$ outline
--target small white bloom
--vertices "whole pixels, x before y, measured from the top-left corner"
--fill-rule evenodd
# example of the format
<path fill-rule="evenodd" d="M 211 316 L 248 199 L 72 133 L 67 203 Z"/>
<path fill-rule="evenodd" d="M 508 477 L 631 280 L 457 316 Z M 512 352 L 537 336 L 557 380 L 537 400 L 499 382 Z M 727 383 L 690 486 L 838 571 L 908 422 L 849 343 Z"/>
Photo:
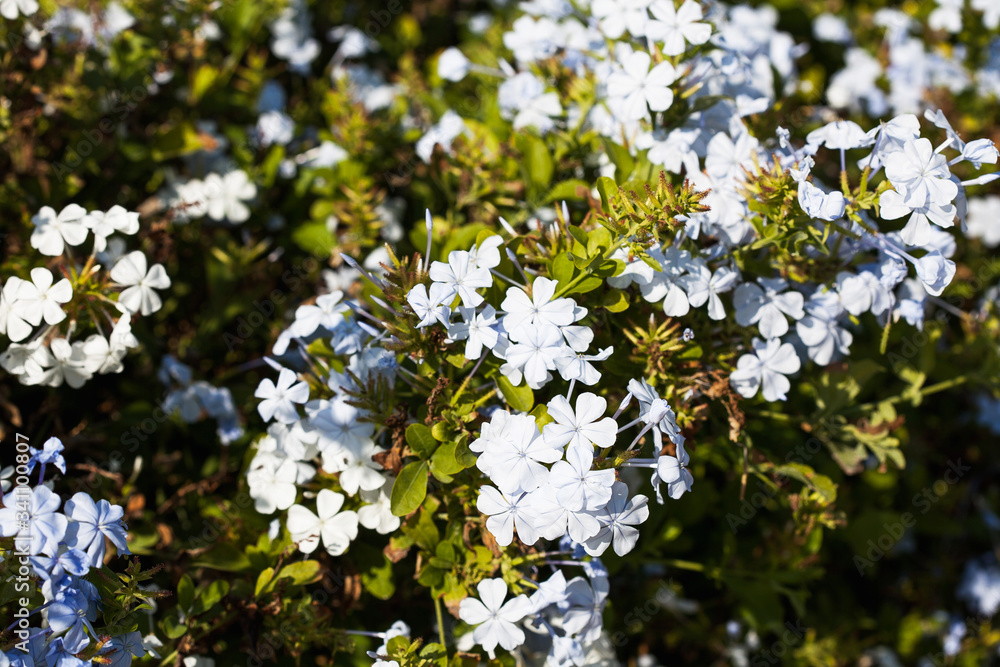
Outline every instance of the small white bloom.
<path fill-rule="evenodd" d="M 140 312 L 144 317 L 161 309 L 162 301 L 154 289 L 170 288 L 171 282 L 162 264 L 155 264 L 147 270 L 147 259 L 141 251 L 134 251 L 119 259 L 111 271 L 110 276 L 116 283 L 126 288 L 119 296 L 119 304 L 131 313 Z"/>

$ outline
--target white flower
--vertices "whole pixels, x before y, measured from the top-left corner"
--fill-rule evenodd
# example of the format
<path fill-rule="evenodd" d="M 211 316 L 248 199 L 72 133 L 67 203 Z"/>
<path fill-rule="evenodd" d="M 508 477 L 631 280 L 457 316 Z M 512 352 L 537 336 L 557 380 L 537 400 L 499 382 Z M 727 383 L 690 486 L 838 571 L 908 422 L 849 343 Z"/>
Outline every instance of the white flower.
<path fill-rule="evenodd" d="M 448 327 L 451 311 L 450 307 L 444 301 L 450 302 L 454 295 L 454 291 L 443 283 L 432 283 L 429 292 L 426 285 L 420 283 L 412 288 L 407 295 L 407 302 L 415 314 L 421 319 L 417 325 L 418 329 L 430 325 L 437 321 Z"/>
<path fill-rule="evenodd" d="M 445 152 L 450 151 L 452 142 L 460 135 L 469 131 L 462 118 L 449 108 L 441 118 L 438 123 L 429 130 L 416 144 L 415 151 L 424 162 L 429 162 L 433 154 L 433 150 L 436 145 L 440 145 Z"/>
<path fill-rule="evenodd" d="M 985 246 L 993 248 L 1000 244 L 1000 196 L 990 195 L 985 197 L 970 199 L 968 205 L 967 223 L 968 229 L 966 234 L 970 237 L 980 239 Z M 0 325 L 0 331 L 2 331 L 2 325 Z"/>
<path fill-rule="evenodd" d="M 602 526 L 600 531 L 584 544 L 585 551 L 592 556 L 600 556 L 612 544 L 616 555 L 623 556 L 632 550 L 637 542 L 639 531 L 635 526 L 644 522 L 649 517 L 648 498 L 641 494 L 628 499 L 628 486 L 621 482 L 615 482 L 612 489 L 612 496 L 608 504 L 596 515 Z"/>
<path fill-rule="evenodd" d="M 370 442 L 376 426 L 371 422 L 361 420 L 362 413 L 357 407 L 350 405 L 343 397 L 330 401 L 323 399 L 311 401 L 304 407 L 309 417 L 309 421 L 319 433 L 319 447 L 325 456 L 328 451 L 351 447 L 359 448 Z"/>
<path fill-rule="evenodd" d="M 870 310 L 873 314 L 879 315 L 892 306 L 892 293 L 884 286 L 876 275 L 870 271 L 863 270 L 856 274 L 845 272 L 838 273 L 836 286 L 841 302 L 846 310 L 853 315 L 858 316 Z"/>
<path fill-rule="evenodd" d="M 650 109 L 655 112 L 664 111 L 672 105 L 674 95 L 669 86 L 677 80 L 677 74 L 671 63 L 663 62 L 650 69 L 651 61 L 650 55 L 644 51 L 636 51 L 625 57 L 621 70 L 614 73 L 608 78 L 607 89 L 612 107 L 621 109 L 619 114 L 624 121 L 637 120 L 648 117 Z"/>
<path fill-rule="evenodd" d="M 497 644 L 509 652 L 524 643 L 525 639 L 524 631 L 516 625 L 531 611 L 531 604 L 527 596 L 522 594 L 503 604 L 508 588 L 506 583 L 500 578 L 482 580 L 477 586 L 480 600 L 469 597 L 461 601 L 459 609 L 459 616 L 466 624 L 478 626 L 473 630 L 473 641 L 480 645 L 493 657 Z"/>
<path fill-rule="evenodd" d="M 47 206 L 43 207 L 31 218 L 35 228 L 30 238 L 30 245 L 39 250 L 42 254 L 50 256 L 58 256 L 63 253 L 65 245 L 77 246 L 83 243 L 87 235 L 86 219 L 87 211 L 77 204 L 69 204 L 57 215 L 53 208 Z"/>
<path fill-rule="evenodd" d="M 39 383 L 54 387 L 60 386 L 65 381 L 71 388 L 79 388 L 92 377 L 92 373 L 87 370 L 86 357 L 84 350 L 84 343 L 78 341 L 71 345 L 65 338 L 55 338 L 49 344 L 52 366 L 46 369 L 39 379 Z"/>
<path fill-rule="evenodd" d="M 576 380 L 588 386 L 593 386 L 601 379 L 601 373 L 589 362 L 606 360 L 613 353 L 613 347 L 601 349 L 597 355 L 587 355 L 579 353 L 569 356 L 562 356 L 555 360 L 556 366 L 562 378 L 567 381 Z"/>
<path fill-rule="evenodd" d="M 450 47 L 440 54 L 438 59 L 437 70 L 440 77 L 446 80 L 456 82 L 461 81 L 468 74 L 470 63 L 460 50 L 454 47 Z"/>
<path fill-rule="evenodd" d="M 852 334 L 839 326 L 838 321 L 843 309 L 836 294 L 832 291 L 826 292 L 817 291 L 806 305 L 806 316 L 796 323 L 796 330 L 803 343 L 808 347 L 807 354 L 816 364 L 825 365 L 831 362 L 835 354 L 847 355 L 853 339 Z"/>
<path fill-rule="evenodd" d="M 490 270 L 494 268 L 500 264 L 501 258 L 499 248 L 504 243 L 503 238 L 499 235 L 494 234 L 484 239 L 479 245 L 474 247 L 470 252 L 470 261 L 473 266 L 477 268 Z"/>
<path fill-rule="evenodd" d="M 783 343 L 778 339 L 770 339 L 766 343 L 755 337 L 752 342 L 753 354 L 743 354 L 738 361 L 737 368 L 730 376 L 730 383 L 736 391 L 746 398 L 755 396 L 759 388 L 763 387 L 762 395 L 766 401 L 787 400 L 786 393 L 790 388 L 790 382 L 786 376 L 799 371 L 801 363 L 791 343 Z"/>
<path fill-rule="evenodd" d="M 247 474 L 250 495 L 255 501 L 255 510 L 265 515 L 289 508 L 295 501 L 297 492 L 297 463 L 291 459 L 282 459 L 269 454 L 258 454 L 254 459 Z"/>
<path fill-rule="evenodd" d="M 391 490 L 395 479 L 389 476 L 380 489 L 370 490 L 361 489 L 360 494 L 361 499 L 367 504 L 357 510 L 358 518 L 361 525 L 371 530 L 375 530 L 382 535 L 391 534 L 400 527 L 401 519 L 392 513 L 390 505 Z"/>
<path fill-rule="evenodd" d="M 809 133 L 806 138 L 807 144 L 818 148 L 824 145 L 830 149 L 848 150 L 869 145 L 873 141 L 858 124 L 851 121 L 835 121 Z"/>
<path fill-rule="evenodd" d="M 545 539 L 555 540 L 567 535 L 575 542 L 581 544 L 598 533 L 601 525 L 592 510 L 571 510 L 557 499 L 557 488 L 549 483 L 527 495 L 526 503 L 530 506 L 532 513 L 531 519 L 534 529 Z"/>
<path fill-rule="evenodd" d="M 264 378 L 257 387 L 254 396 L 263 399 L 258 406 L 258 410 L 265 423 L 273 419 L 279 422 L 289 424 L 298 420 L 299 416 L 294 404 L 302 404 L 308 400 L 310 391 L 307 383 L 303 381 L 296 383 L 297 376 L 294 372 L 286 368 L 282 368 L 276 385 L 270 378 Z"/>
<path fill-rule="evenodd" d="M 519 494 L 512 499 L 491 486 L 481 486 L 476 508 L 487 517 L 486 527 L 500 546 L 508 546 L 513 540 L 513 532 L 516 527 L 519 538 L 524 544 L 532 544 L 539 539 L 532 522 L 536 516 L 529 506 L 529 494 Z"/>
<path fill-rule="evenodd" d="M 662 455 L 656 459 L 656 478 L 660 481 L 667 484 L 669 497 L 675 500 L 679 499 L 684 493 L 691 490 L 693 483 L 693 477 L 687 468 L 689 457 L 683 445 L 679 444 L 676 448 L 676 456 Z"/>
<path fill-rule="evenodd" d="M 558 284 L 555 280 L 538 276 L 531 284 L 531 297 L 520 287 L 508 287 L 505 298 L 501 305 L 502 310 L 507 313 L 502 320 L 504 329 L 509 333 L 519 331 L 529 327 L 561 327 L 571 325 L 575 320 L 575 302 L 568 298 L 553 298 Z"/>
<path fill-rule="evenodd" d="M 141 251 L 134 251 L 119 259 L 111 271 L 109 276 L 118 284 L 127 288 L 119 296 L 118 303 L 130 313 L 140 312 L 144 317 L 161 309 L 162 301 L 154 289 L 170 288 L 171 282 L 162 264 L 155 264 L 147 270 L 147 259 Z"/>
<path fill-rule="evenodd" d="M 429 272 L 430 278 L 437 284 L 443 284 L 449 289 L 450 295 L 441 299 L 445 302 L 450 302 L 454 295 L 458 294 L 465 308 L 475 308 L 483 302 L 483 297 L 475 291 L 478 289 L 490 287 L 494 282 L 488 269 L 479 268 L 472 264 L 470 252 L 457 250 L 449 253 L 448 263 L 436 261 L 432 263 Z"/>
<path fill-rule="evenodd" d="M 613 469 L 591 470 L 593 462 L 593 448 L 589 443 L 585 445 L 570 445 L 566 451 L 566 460 L 555 462 L 550 471 L 549 484 L 554 488 L 556 500 L 569 511 L 596 510 L 602 507 L 611 499 L 612 487 L 615 482 L 615 473 Z"/>
<path fill-rule="evenodd" d="M 135 234 L 140 228 L 138 213 L 128 211 L 120 205 L 115 205 L 106 212 L 98 211 L 91 211 L 84 220 L 84 224 L 95 234 L 95 250 L 100 253 L 107 248 L 107 238 L 116 232 L 120 232 L 127 235 Z"/>
<path fill-rule="evenodd" d="M 519 385 L 522 377 L 531 389 L 539 389 L 550 377 L 549 371 L 556 369 L 556 359 L 573 355 L 572 349 L 566 345 L 559 329 L 553 326 L 535 325 L 524 330 L 519 341 L 510 345 L 504 352 L 506 363 L 502 365 L 500 370 L 515 385 Z"/>
<path fill-rule="evenodd" d="M 341 463 L 334 471 L 340 471 L 339 480 L 342 488 L 347 494 L 353 496 L 357 494 L 359 489 L 373 491 L 382 487 L 386 480 L 380 472 L 382 466 L 373 460 L 372 456 L 385 450 L 375 445 L 371 439 L 359 445 L 355 444 L 343 447 L 340 451 Z M 324 468 L 327 460 L 324 456 Z"/>
<path fill-rule="evenodd" d="M 20 307 L 25 314 L 26 319 L 37 324 L 43 319 L 48 325 L 54 325 L 63 321 L 67 317 L 60 304 L 69 302 L 73 295 L 72 288 L 69 280 L 65 278 L 54 284 L 53 274 L 47 269 L 43 267 L 37 267 L 31 270 L 32 283 L 22 283 L 20 294 Z"/>
<path fill-rule="evenodd" d="M 505 494 L 511 495 L 533 490 L 546 482 L 549 472 L 542 463 L 553 463 L 562 458 L 562 449 L 545 440 L 539 430 L 534 418 L 530 415 L 518 414 L 502 418 L 502 428 L 495 430 L 491 428 L 486 436 L 491 445 L 477 458 L 477 467 L 489 476 Z"/>
<path fill-rule="evenodd" d="M 652 280 L 646 283 L 640 283 L 640 288 L 644 299 L 652 303 L 662 299 L 664 312 L 671 317 L 681 317 L 687 314 L 690 309 L 689 297 L 683 288 L 682 276 L 686 271 L 694 270 L 696 266 L 689 252 L 680 250 L 672 246 L 663 252 L 653 250 L 649 251 L 649 255 L 658 262 L 663 270 L 654 274 Z"/>
<path fill-rule="evenodd" d="M 40 323 L 39 314 L 26 307 L 21 295 L 32 294 L 35 288 L 32 284 L 15 276 L 10 276 L 6 281 L 0 294 L 0 333 L 5 333 L 12 342 L 18 342 L 25 339 L 31 334 L 33 327 Z"/>
<path fill-rule="evenodd" d="M 951 282 L 956 272 L 956 264 L 942 255 L 940 251 L 935 250 L 914 261 L 917 274 L 925 290 L 932 296 L 939 296 Z"/>
<path fill-rule="evenodd" d="M 933 222 L 940 227 L 947 228 L 953 226 L 954 220 L 957 214 L 957 207 L 951 203 L 940 204 L 930 199 L 923 206 L 909 206 L 904 203 L 904 198 L 900 193 L 893 190 L 888 190 L 879 197 L 879 211 L 882 218 L 889 219 L 898 219 L 910 214 L 906 225 L 900 232 L 900 238 L 907 244 L 913 246 L 923 246 L 931 241 L 931 230 L 929 222 Z"/>
<path fill-rule="evenodd" d="M 214 173 L 209 174 L 205 179 L 203 185 L 207 215 L 214 220 L 228 219 L 231 223 L 239 224 L 249 219 L 250 211 L 244 202 L 253 199 L 257 193 L 257 187 L 243 170 L 234 170 L 221 175 Z"/>
<path fill-rule="evenodd" d="M 350 308 L 342 302 L 343 292 L 338 290 L 318 297 L 314 305 L 301 306 L 296 310 L 295 319 L 293 326 L 294 334 L 300 337 L 308 337 L 321 327 L 331 332 L 344 321 L 343 313 L 347 312 Z"/>
<path fill-rule="evenodd" d="M 842 192 L 836 191 L 825 193 L 809 181 L 803 181 L 799 183 L 797 195 L 800 206 L 810 217 L 827 221 L 834 221 L 843 216 L 846 209 L 846 201 Z"/>
<path fill-rule="evenodd" d="M 521 72 L 500 85 L 498 92 L 498 102 L 505 117 L 513 117 L 513 128 L 517 130 L 527 127 L 533 127 L 543 134 L 552 129 L 555 124 L 553 118 L 561 115 L 563 111 L 558 94 L 554 92 L 545 92 L 545 84 L 530 72 Z"/>
<path fill-rule="evenodd" d="M 358 514 L 353 511 L 340 511 L 346 497 L 329 489 L 321 489 L 317 495 L 317 515 L 301 505 L 290 506 L 288 513 L 287 524 L 293 542 L 297 543 L 300 551 L 304 553 L 312 553 L 319 544 L 321 539 L 328 553 L 333 556 L 342 555 L 357 536 L 358 530 Z"/>
<path fill-rule="evenodd" d="M 745 283 L 736 289 L 734 296 L 735 316 L 737 323 L 746 327 L 757 323 L 760 334 L 766 339 L 772 339 L 784 335 L 788 329 L 787 315 L 797 320 L 805 316 L 802 307 L 804 300 L 801 293 L 794 291 L 783 292 L 788 287 L 787 282 L 782 279 L 773 279 L 759 278 L 760 285 L 752 283 Z"/>
<path fill-rule="evenodd" d="M 700 22 L 703 16 L 701 6 L 693 0 L 686 0 L 679 9 L 675 9 L 673 0 L 659 0 L 650 6 L 650 10 L 656 20 L 650 22 L 645 35 L 654 41 L 663 41 L 662 53 L 671 56 L 681 55 L 685 50 L 685 41 L 693 45 L 705 44 L 709 39 L 712 31 L 710 24 Z"/>
<path fill-rule="evenodd" d="M 448 324 L 448 337 L 450 341 L 466 340 L 464 355 L 468 360 L 476 360 L 481 357 L 483 348 L 493 349 L 497 344 L 500 335 L 498 329 L 498 322 L 495 309 L 488 304 L 481 313 L 476 313 L 475 309 L 460 307 L 458 311 L 462 321 Z"/>
<path fill-rule="evenodd" d="M 566 591 L 570 607 L 564 615 L 563 626 L 568 635 L 576 635 L 578 640 L 587 643 L 595 642 L 600 638 L 603 627 L 603 610 L 607 600 L 610 585 L 606 576 L 594 576 L 589 583 L 583 577 L 576 577 L 567 584 Z"/>
<path fill-rule="evenodd" d="M 953 201 L 958 193 L 958 186 L 951 180 L 946 158 L 934 152 L 931 142 L 924 137 L 905 143 L 902 150 L 893 154 L 893 159 L 886 164 L 886 175 L 894 187 L 903 196 L 903 203 L 912 208 L 923 207 L 929 203 L 933 203 L 943 206 Z"/>
<path fill-rule="evenodd" d="M 9 20 L 13 20 L 17 18 L 19 13 L 24 16 L 30 16 L 37 12 L 39 6 L 37 0 L 0 0 L 0 15 Z"/>
<path fill-rule="evenodd" d="M 565 397 L 558 395 L 549 402 L 547 407 L 549 416 L 556 420 L 543 426 L 543 436 L 551 445 L 561 447 L 568 445 L 591 448 L 595 445 L 600 448 L 612 446 L 616 440 L 617 424 L 613 418 L 604 417 L 607 406 L 607 400 L 590 392 L 580 393 L 576 400 L 575 412 Z"/>
<path fill-rule="evenodd" d="M 734 138 L 724 132 L 716 133 L 709 142 L 705 162 L 705 171 L 712 177 L 718 181 L 723 182 L 733 179 L 744 181 L 746 177 L 745 170 L 755 169 L 753 160 L 760 142 L 747 131 L 741 130 Z"/>
<path fill-rule="evenodd" d="M 709 317 L 714 320 L 720 320 L 725 318 L 725 309 L 719 294 L 732 290 L 736 283 L 740 278 L 740 273 L 727 266 L 722 266 L 713 273 L 704 263 L 698 262 L 689 275 L 680 277 L 680 282 L 685 288 L 690 305 L 694 307 L 700 307 L 707 302 Z"/>

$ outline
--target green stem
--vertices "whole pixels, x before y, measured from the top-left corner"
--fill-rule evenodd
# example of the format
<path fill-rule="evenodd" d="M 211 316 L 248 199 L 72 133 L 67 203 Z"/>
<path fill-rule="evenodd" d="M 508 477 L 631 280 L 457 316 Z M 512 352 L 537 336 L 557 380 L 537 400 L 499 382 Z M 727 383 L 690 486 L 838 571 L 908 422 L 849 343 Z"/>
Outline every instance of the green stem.
<path fill-rule="evenodd" d="M 962 385 L 973 379 L 971 375 L 962 375 L 954 378 L 924 387 L 918 392 L 921 397 L 925 397 L 937 393 Z M 863 412 L 876 409 L 880 404 L 885 403 L 895 404 L 910 397 L 908 395 L 901 394 L 882 401 L 866 403 L 847 410 L 847 412 Z"/>
<path fill-rule="evenodd" d="M 438 627 L 439 641 L 443 648 L 447 646 L 440 600 L 438 597 L 432 594 L 432 598 L 434 602 L 436 618 Z"/>

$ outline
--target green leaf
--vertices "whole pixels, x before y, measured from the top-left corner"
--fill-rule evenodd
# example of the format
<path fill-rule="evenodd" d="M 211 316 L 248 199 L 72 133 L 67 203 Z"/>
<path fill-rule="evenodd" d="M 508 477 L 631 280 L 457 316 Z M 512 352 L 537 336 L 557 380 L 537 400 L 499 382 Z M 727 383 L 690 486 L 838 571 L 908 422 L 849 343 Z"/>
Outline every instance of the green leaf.
<path fill-rule="evenodd" d="M 547 424 L 554 422 L 554 419 L 549 414 L 547 410 L 547 406 L 543 404 L 539 404 L 529 413 L 534 417 L 539 430 Z"/>
<path fill-rule="evenodd" d="M 405 434 L 406 442 L 410 447 L 420 458 L 425 459 L 431 456 L 439 445 L 433 436 L 430 428 L 422 424 L 415 423 L 409 425 L 406 429 Z"/>
<path fill-rule="evenodd" d="M 457 444 L 452 442 L 442 444 L 435 452 L 431 460 L 431 469 L 432 473 L 436 472 L 447 476 L 453 475 L 463 470 L 464 466 L 456 459 L 456 448 Z"/>
<path fill-rule="evenodd" d="M 392 575 L 392 562 L 382 554 L 382 564 L 372 567 L 366 572 L 361 574 L 361 579 L 363 590 L 380 600 L 387 600 L 393 596 L 395 592 L 395 586 Z"/>
<path fill-rule="evenodd" d="M 616 289 L 610 289 L 604 296 L 602 302 L 603 307 L 610 312 L 616 313 L 625 311 L 629 305 L 629 299 L 624 291 Z"/>
<path fill-rule="evenodd" d="M 189 102 L 193 105 L 197 103 L 212 85 L 218 76 L 218 71 L 213 67 L 204 63 L 197 69 L 192 78 L 189 95 Z"/>
<path fill-rule="evenodd" d="M 505 399 L 512 408 L 524 412 L 530 412 L 534 404 L 534 398 L 533 391 L 525 384 L 518 386 L 514 386 L 506 376 L 500 376 L 497 381 L 498 386 Z"/>
<path fill-rule="evenodd" d="M 440 540 L 440 534 L 433 520 L 432 513 L 425 508 L 417 516 L 416 522 L 411 518 L 402 528 L 404 534 L 412 540 L 419 547 L 428 551 L 433 551 Z"/>
<path fill-rule="evenodd" d="M 568 251 L 564 251 L 556 256 L 551 265 L 550 270 L 550 276 L 558 282 L 560 288 L 565 286 L 573 279 L 574 273 L 574 264 Z"/>
<path fill-rule="evenodd" d="M 553 160 L 544 141 L 534 135 L 522 134 L 518 138 L 518 144 L 523 156 L 522 166 L 530 182 L 539 193 L 544 192 L 551 181 L 554 170 Z"/>
<path fill-rule="evenodd" d="M 609 158 L 616 168 L 615 179 L 620 182 L 626 181 L 631 175 L 634 169 L 635 163 L 627 148 L 626 148 L 606 138 L 602 140 L 607 154 Z"/>
<path fill-rule="evenodd" d="M 281 569 L 276 579 L 290 579 L 292 585 L 303 585 L 314 582 L 319 580 L 320 574 L 320 566 L 319 562 L 312 560 L 306 560 L 293 563 L 287 565 Z"/>
<path fill-rule="evenodd" d="M 205 567 L 222 571 L 237 572 L 249 569 L 251 565 L 247 556 L 233 545 L 223 543 L 203 554 L 193 563 L 193 567 Z"/>
<path fill-rule="evenodd" d="M 317 257 L 326 258 L 330 256 L 332 250 L 337 244 L 336 238 L 329 230 L 325 220 L 307 222 L 297 225 L 292 233 L 292 240 L 301 249 L 312 254 Z"/>
<path fill-rule="evenodd" d="M 167 129 L 161 129 L 151 141 L 151 158 L 158 162 L 192 153 L 204 148 L 196 128 L 192 122 L 184 122 Z"/>
<path fill-rule="evenodd" d="M 594 290 L 600 287 L 604 284 L 604 280 L 599 277 L 591 275 L 583 279 L 565 294 L 567 295 L 581 293 L 586 293 Z"/>
<path fill-rule="evenodd" d="M 590 190 L 590 186 L 582 180 L 576 179 L 571 179 L 557 184 L 546 194 L 546 202 L 556 202 L 564 200 L 577 200 L 586 199 L 586 195 Z"/>
<path fill-rule="evenodd" d="M 199 594 L 192 608 L 192 615 L 196 616 L 204 613 L 214 608 L 229 591 L 230 587 L 228 582 L 220 579 L 212 582 Z"/>
<path fill-rule="evenodd" d="M 390 509 L 395 516 L 405 516 L 416 510 L 421 504 L 426 496 L 427 485 L 428 481 L 427 477 L 429 466 L 426 461 L 408 463 L 401 471 L 393 486 L 390 499 Z"/>
<path fill-rule="evenodd" d="M 440 442 L 445 442 L 451 439 L 450 427 L 447 421 L 440 421 L 435 423 L 431 430 L 431 434 L 434 439 Z"/>
<path fill-rule="evenodd" d="M 774 467 L 774 472 L 780 475 L 794 479 L 801 482 L 821 495 L 827 503 L 835 502 L 837 495 L 837 488 L 830 478 L 824 475 L 816 473 L 810 466 L 794 462 Z"/>
<path fill-rule="evenodd" d="M 274 568 L 268 567 L 259 574 L 256 583 L 254 596 L 258 597 L 266 590 L 270 589 L 271 579 L 273 578 Z"/>
<path fill-rule="evenodd" d="M 602 200 L 602 207 L 605 212 L 610 212 L 610 201 L 619 193 L 619 187 L 614 179 L 607 177 L 600 177 L 597 182 L 597 188 Z"/>
<path fill-rule="evenodd" d="M 195 596 L 195 588 L 192 579 L 185 573 L 180 579 L 177 586 L 177 598 L 180 609 L 187 612 L 191 609 Z"/>
<path fill-rule="evenodd" d="M 180 623 L 172 617 L 168 616 L 163 620 L 162 625 L 165 635 L 170 639 L 177 639 L 185 635 L 188 630 L 188 626 Z"/>

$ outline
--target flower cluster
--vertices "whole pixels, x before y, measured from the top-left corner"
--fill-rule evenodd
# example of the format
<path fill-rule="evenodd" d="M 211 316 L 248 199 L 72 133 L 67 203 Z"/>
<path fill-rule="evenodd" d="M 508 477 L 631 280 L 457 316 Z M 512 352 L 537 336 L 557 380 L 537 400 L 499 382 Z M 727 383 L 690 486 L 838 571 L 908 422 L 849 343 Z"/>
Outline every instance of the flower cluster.
<path fill-rule="evenodd" d="M 122 360 L 129 350 L 140 345 L 130 328 L 133 314 L 150 315 L 163 307 L 158 291 L 169 288 L 171 283 L 162 264 L 149 265 L 146 255 L 138 250 L 127 252 L 123 235 L 133 235 L 140 229 L 139 215 L 116 205 L 107 211 L 87 211 L 77 204 L 70 204 L 58 212 L 45 206 L 31 219 L 35 227 L 29 242 L 44 256 L 56 258 L 53 272 L 51 263 L 31 269 L 29 280 L 12 275 L 5 280 L 0 297 L 0 332 L 12 342 L 0 356 L 0 365 L 23 384 L 80 387 L 96 374 L 119 373 L 123 367 Z M 75 257 L 73 249 L 85 244 L 92 235 L 92 249 L 86 259 Z M 75 335 L 94 329 L 86 338 L 73 340 Z"/>
<path fill-rule="evenodd" d="M 120 556 L 129 555 L 123 508 L 102 499 L 96 501 L 87 493 L 80 491 L 64 502 L 44 481 L 47 464 L 66 473 L 62 442 L 51 437 L 40 451 L 32 447 L 25 466 L 30 473 L 38 467 L 38 485 L 33 488 L 18 486 L 3 496 L 3 505 L 0 509 L 0 537 L 12 539 L 13 549 L 8 550 L 9 557 L 19 559 L 23 570 L 31 573 L 31 580 L 37 583 L 45 601 L 30 612 L 45 620 L 29 621 L 26 616 L 12 625 L 18 638 L 17 646 L 3 655 L 5 664 L 25 666 L 49 664 L 80 666 L 96 664 L 109 664 L 128 667 L 134 658 L 154 653 L 158 640 L 152 635 L 144 637 L 136 630 L 111 636 L 98 632 L 99 618 L 103 612 L 104 625 L 112 627 L 124 620 L 125 616 L 148 604 L 123 609 L 103 609 L 102 593 L 103 581 L 95 585 L 99 577 L 108 578 L 100 572 L 108 556 L 107 543 L 112 544 Z"/>

